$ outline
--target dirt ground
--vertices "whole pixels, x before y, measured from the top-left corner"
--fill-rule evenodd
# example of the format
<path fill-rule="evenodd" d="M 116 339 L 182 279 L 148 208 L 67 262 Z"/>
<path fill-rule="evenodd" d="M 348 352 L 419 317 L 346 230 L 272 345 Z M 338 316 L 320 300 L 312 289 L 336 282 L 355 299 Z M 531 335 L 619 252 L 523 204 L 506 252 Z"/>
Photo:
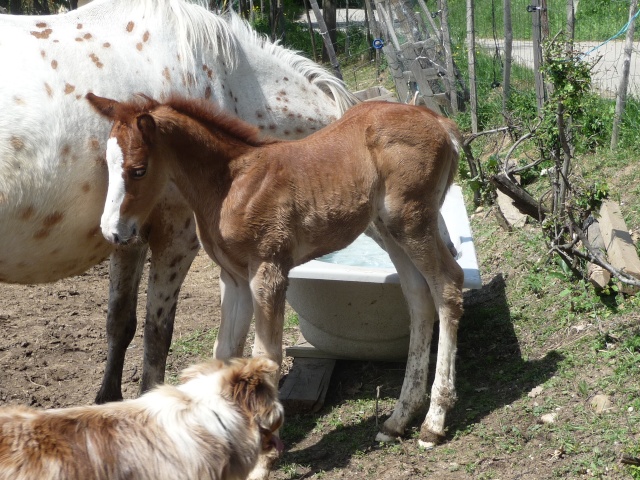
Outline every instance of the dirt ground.
<path fill-rule="evenodd" d="M 452 480 L 471 478 L 493 478 L 531 480 L 558 478 L 558 468 L 576 461 L 558 449 L 551 431 L 538 426 L 531 415 L 521 415 L 522 405 L 512 408 L 513 402 L 528 403 L 527 392 L 554 375 L 559 358 L 549 355 L 524 361 L 511 322 L 497 316 L 491 332 L 467 318 L 460 339 L 460 399 L 449 421 L 452 429 L 446 444 L 433 451 L 421 451 L 412 439 L 420 423 L 415 424 L 407 439 L 391 447 L 383 447 L 374 441 L 377 419 L 367 407 L 377 385 L 385 385 L 380 410 L 381 420 L 390 414 L 400 389 L 405 365 L 367 362 L 338 362 L 333 374 L 324 410 L 316 415 L 290 415 L 285 426 L 285 453 L 271 477 L 277 480 L 312 478 L 335 479 L 351 478 L 385 480 L 416 478 L 434 478 Z M 92 403 L 102 378 L 106 356 L 105 324 L 108 289 L 108 265 L 106 261 L 82 275 L 52 284 L 30 286 L 0 285 L 0 405 L 17 404 L 48 408 Z M 181 291 L 176 317 L 173 349 L 168 360 L 167 377 L 170 381 L 184 367 L 211 354 L 211 335 L 206 333 L 219 323 L 218 268 L 201 252 L 194 262 Z M 139 300 L 137 333 L 127 353 L 123 381 L 124 398 L 137 397 L 142 355 L 142 324 L 146 299 L 143 287 Z M 470 310 L 495 309 L 504 304 L 504 278 L 501 274 L 484 280 L 483 289 L 465 294 L 465 304 Z M 497 382 L 489 390 L 487 372 L 473 360 L 491 357 L 498 375 L 517 367 L 519 379 Z M 190 346 L 195 334 L 207 338 L 200 348 L 179 348 L 181 338 Z M 493 431 L 506 432 L 499 438 L 506 443 L 497 456 Z M 285 345 L 293 344 L 297 337 L 296 327 L 285 331 Z M 590 477 L 588 468 L 575 475 L 560 474 L 561 479 Z M 566 393 L 566 405 L 583 402 Z M 574 442 L 591 441 L 587 433 L 575 437 Z M 622 474 L 608 471 L 606 478 L 629 478 Z M 494 336 L 501 336 L 500 349 L 492 343 Z M 618 458 L 612 457 L 606 461 L 615 467 Z M 512 453 L 507 442 L 516 437 Z M 557 395 L 565 395 L 564 387 L 559 385 Z M 524 438 L 511 432 L 526 432 Z"/>
<path fill-rule="evenodd" d="M 93 268 L 84 274 L 50 284 L 34 285 L 1 285 L 0 308 L 0 405 L 18 404 L 49 408 L 93 403 L 103 375 L 107 349 L 105 327 L 108 298 L 108 261 Z M 218 268 L 202 253 L 196 258 L 181 291 L 175 323 L 174 339 L 216 326 L 219 320 Z M 146 295 L 142 287 L 138 304 L 138 329 L 126 357 L 123 380 L 123 394 L 125 398 L 137 397 L 142 361 L 142 336 Z M 189 356 L 180 356 L 180 362 L 171 362 L 168 374 L 174 373 L 190 362 Z M 146 285 L 146 273 L 141 284 Z"/>

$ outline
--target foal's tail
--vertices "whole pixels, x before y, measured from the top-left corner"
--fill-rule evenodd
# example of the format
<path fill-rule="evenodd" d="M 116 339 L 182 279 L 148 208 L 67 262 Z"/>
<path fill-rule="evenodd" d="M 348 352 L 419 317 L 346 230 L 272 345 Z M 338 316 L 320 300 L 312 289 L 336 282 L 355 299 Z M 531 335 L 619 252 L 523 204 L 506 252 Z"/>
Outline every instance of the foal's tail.
<path fill-rule="evenodd" d="M 449 135 L 451 144 L 449 158 L 441 160 L 449 162 L 449 169 L 447 181 L 443 194 L 440 200 L 440 206 L 442 206 L 446 194 L 449 188 L 453 183 L 455 177 L 458 170 L 459 158 L 463 143 L 462 135 L 454 121 L 442 116 L 437 117 L 439 123 L 446 131 Z"/>

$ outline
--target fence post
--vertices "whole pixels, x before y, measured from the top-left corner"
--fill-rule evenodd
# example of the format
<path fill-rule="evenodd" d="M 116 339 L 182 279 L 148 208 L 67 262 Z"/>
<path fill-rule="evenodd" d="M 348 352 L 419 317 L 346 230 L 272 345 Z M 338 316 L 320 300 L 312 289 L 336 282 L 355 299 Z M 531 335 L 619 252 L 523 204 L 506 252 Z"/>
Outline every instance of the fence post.
<path fill-rule="evenodd" d="M 478 128 L 477 108 L 476 73 L 475 36 L 474 13 L 474 0 L 467 0 L 467 32 L 469 80 L 470 96 L 470 101 L 471 119 L 472 133 L 478 133 Z M 454 99 L 452 99 L 452 103 L 454 103 Z"/>
<path fill-rule="evenodd" d="M 631 57 L 633 50 L 633 41 L 635 26 L 635 17 L 638 5 L 638 0 L 632 0 L 630 5 L 629 16 L 629 25 L 626 35 L 624 51 L 623 70 L 618 89 L 613 123 L 611 143 L 611 149 L 616 149 L 619 141 L 619 131 L 621 119 L 625 107 L 629 78 Z"/>
<path fill-rule="evenodd" d="M 326 24 L 318 5 L 317 0 L 310 0 L 310 3 L 315 15 L 317 24 L 320 28 L 320 32 L 331 63 L 335 71 L 337 77 L 342 80 L 343 79 L 338 61 L 329 34 Z"/>
<path fill-rule="evenodd" d="M 510 80 L 512 61 L 512 53 L 513 37 L 511 13 L 511 0 L 503 0 L 504 14 L 503 18 L 504 24 L 504 34 L 505 38 L 504 45 L 504 49 L 505 61 L 503 75 L 503 112 L 507 112 L 507 107 L 510 94 Z"/>
<path fill-rule="evenodd" d="M 447 90 L 452 108 L 452 112 L 454 115 L 458 113 L 458 103 L 455 70 L 453 60 L 451 38 L 448 17 L 448 0 L 441 0 L 441 25 L 443 36 L 443 45 L 446 57 L 447 85 Z"/>
<path fill-rule="evenodd" d="M 538 114 L 541 118 L 545 96 L 544 89 L 544 82 L 541 69 L 542 63 L 541 28 L 541 8 L 539 0 L 533 0 L 527 8 L 530 13 L 532 13 L 532 27 L 534 67 L 535 87 L 537 103 Z"/>

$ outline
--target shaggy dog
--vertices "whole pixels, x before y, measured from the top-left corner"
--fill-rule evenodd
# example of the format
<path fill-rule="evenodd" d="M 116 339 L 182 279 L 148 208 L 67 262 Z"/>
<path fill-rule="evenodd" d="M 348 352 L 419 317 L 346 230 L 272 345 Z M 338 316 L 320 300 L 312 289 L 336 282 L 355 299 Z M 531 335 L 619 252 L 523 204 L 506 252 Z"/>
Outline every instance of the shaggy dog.
<path fill-rule="evenodd" d="M 258 455 L 282 444 L 273 433 L 282 425 L 284 413 L 273 380 L 278 365 L 264 358 L 235 359 L 225 363 L 217 360 L 193 366 L 183 371 L 180 386 L 160 386 L 137 399 L 106 404 L 43 411 L 24 407 L 8 407 L 0 409 L 0 480 L 143 480 L 210 479 L 221 480 L 244 479 L 255 465 Z"/>

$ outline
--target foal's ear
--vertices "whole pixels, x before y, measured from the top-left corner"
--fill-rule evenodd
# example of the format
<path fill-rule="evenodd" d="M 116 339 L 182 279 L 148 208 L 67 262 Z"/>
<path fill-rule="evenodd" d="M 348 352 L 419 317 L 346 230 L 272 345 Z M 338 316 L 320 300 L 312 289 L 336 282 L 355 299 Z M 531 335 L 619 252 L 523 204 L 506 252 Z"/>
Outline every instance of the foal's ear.
<path fill-rule="evenodd" d="M 97 111 L 104 116 L 112 120 L 114 119 L 115 115 L 116 109 L 119 104 L 116 100 L 98 96 L 90 92 L 86 96 L 86 98 Z"/>
<path fill-rule="evenodd" d="M 136 121 L 137 126 L 147 144 L 152 143 L 155 135 L 156 127 L 156 123 L 153 117 L 149 113 L 145 113 L 137 116 Z"/>

